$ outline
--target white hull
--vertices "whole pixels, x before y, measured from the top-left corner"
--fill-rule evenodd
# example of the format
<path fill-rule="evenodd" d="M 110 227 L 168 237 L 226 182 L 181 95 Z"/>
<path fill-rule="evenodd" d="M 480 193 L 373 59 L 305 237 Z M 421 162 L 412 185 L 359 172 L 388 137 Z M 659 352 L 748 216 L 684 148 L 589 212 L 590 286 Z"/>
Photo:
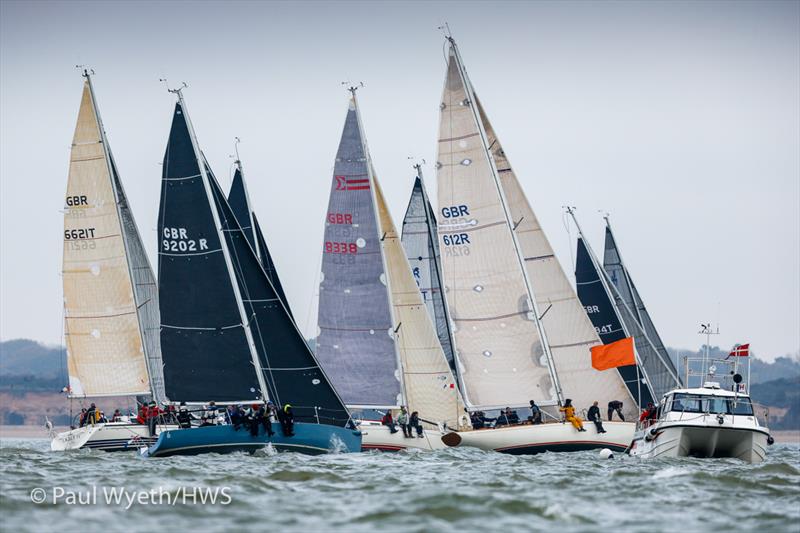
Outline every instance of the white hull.
<path fill-rule="evenodd" d="M 585 432 L 579 432 L 569 423 L 551 423 L 536 425 L 522 425 L 448 433 L 441 438 L 448 446 L 467 446 L 517 455 L 541 453 L 549 451 L 558 452 L 608 448 L 620 452 L 626 450 L 633 438 L 635 430 L 635 424 L 627 422 L 603 422 L 606 433 L 598 434 L 593 423 L 584 421 Z"/>
<path fill-rule="evenodd" d="M 362 433 L 362 451 L 376 450 L 385 451 L 400 451 L 408 449 L 431 450 L 447 448 L 441 439 L 442 435 L 439 430 L 424 429 L 422 438 L 416 437 L 416 430 L 413 437 L 409 438 L 403 436 L 402 430 L 398 427 L 398 431 L 392 434 L 387 426 L 373 422 L 362 422 L 359 428 Z"/>
<path fill-rule="evenodd" d="M 722 427 L 714 420 L 713 424 L 703 425 L 696 424 L 682 425 L 668 422 L 655 425 L 643 431 L 638 432 L 631 446 L 630 455 L 647 459 L 661 457 L 737 458 L 750 463 L 761 463 L 766 455 L 768 433 L 762 428 L 757 429 Z"/>
<path fill-rule="evenodd" d="M 89 448 L 110 451 L 136 450 L 141 446 L 148 446 L 154 443 L 161 428 L 156 428 L 156 436 L 150 436 L 148 426 L 127 422 L 111 422 L 85 426 L 57 434 L 51 442 L 51 451 L 62 451 Z"/>

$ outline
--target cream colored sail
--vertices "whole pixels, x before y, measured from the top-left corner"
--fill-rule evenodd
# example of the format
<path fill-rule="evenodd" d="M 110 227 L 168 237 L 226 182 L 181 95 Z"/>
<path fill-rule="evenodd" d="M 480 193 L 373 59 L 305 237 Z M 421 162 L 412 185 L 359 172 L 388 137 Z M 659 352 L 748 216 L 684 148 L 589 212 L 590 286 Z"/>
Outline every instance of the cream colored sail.
<path fill-rule="evenodd" d="M 497 182 L 493 173 L 470 100 L 459 67 L 455 50 L 451 46 L 446 80 L 441 105 L 437 167 L 439 210 L 437 216 L 445 289 L 452 319 L 460 376 L 467 403 L 474 408 L 502 408 L 506 406 L 526 406 L 531 399 L 541 403 L 555 403 L 557 395 L 532 305 Z"/>
<path fill-rule="evenodd" d="M 571 398 L 576 406 L 589 407 L 595 400 L 604 405 L 611 400 L 620 400 L 630 407 L 634 405 L 633 399 L 617 371 L 597 371 L 591 367 L 590 347 L 602 343 L 553 251 L 517 179 L 479 100 L 476 95 L 476 102 L 487 139 L 512 217 L 515 222 L 517 238 L 533 288 L 550 349 L 564 397 Z"/>
<path fill-rule="evenodd" d="M 138 395 L 150 394 L 150 389 L 143 345 L 118 211 L 107 158 L 107 150 L 104 145 L 88 79 L 86 80 L 72 146 L 64 219 L 63 285 L 69 381 L 72 396 Z"/>
<path fill-rule="evenodd" d="M 451 429 L 468 425 L 461 396 L 418 287 L 412 275 L 409 263 L 388 209 L 381 189 L 373 169 L 372 173 L 386 266 L 391 288 L 391 301 L 394 311 L 395 329 L 399 328 L 395 337 L 402 370 L 406 402 L 410 411 L 418 411 L 421 418 L 434 422 L 446 422 Z"/>

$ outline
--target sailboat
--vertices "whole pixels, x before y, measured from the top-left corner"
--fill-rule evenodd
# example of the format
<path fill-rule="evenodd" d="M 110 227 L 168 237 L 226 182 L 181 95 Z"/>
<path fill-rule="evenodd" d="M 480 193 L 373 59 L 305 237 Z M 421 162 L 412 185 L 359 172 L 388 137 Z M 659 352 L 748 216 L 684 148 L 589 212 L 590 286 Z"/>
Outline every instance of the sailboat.
<path fill-rule="evenodd" d="M 614 257 L 614 278 L 599 262 L 581 229 L 573 208 L 566 208 L 578 230 L 576 262 L 575 270 L 577 293 L 604 345 L 629 337 L 633 337 L 637 364 L 616 368 L 641 410 L 650 403 L 654 403 L 669 390 L 681 384 L 672 361 L 658 338 L 661 349 L 656 348 L 640 317 L 644 307 L 634 309 L 633 301 L 625 301 L 619 288 L 619 281 L 628 289 L 628 274 L 619 261 L 607 216 L 606 248 L 608 257 L 609 243 Z M 651 334 L 656 331 L 647 315 Z"/>
<path fill-rule="evenodd" d="M 355 88 L 351 87 L 347 114 L 335 162 L 324 236 L 318 319 L 317 356 L 347 405 L 362 413 L 363 450 L 395 451 L 410 448 L 432 449 L 444 447 L 440 437 L 443 427 L 459 428 L 467 423 L 459 390 L 419 291 L 375 174 L 363 129 Z M 425 429 L 422 436 L 405 437 L 401 431 L 394 432 L 374 419 L 376 413 L 399 409 L 404 406 L 411 412 L 417 411 Z"/>
<path fill-rule="evenodd" d="M 71 400 L 116 396 L 149 397 L 158 402 L 165 400 L 158 329 L 159 320 L 158 297 L 154 277 L 109 146 L 96 101 L 90 71 L 84 70 L 83 93 L 71 150 L 70 165 L 64 212 L 63 287 L 69 385 L 67 391 Z M 124 416 L 120 421 L 88 424 L 54 436 L 50 448 L 55 451 L 90 448 L 112 451 L 130 449 L 130 442 L 145 443 L 154 440 L 147 427 Z"/>
<path fill-rule="evenodd" d="M 632 396 L 617 372 L 593 370 L 589 348 L 601 342 L 558 261 L 529 204 L 495 132 L 469 80 L 456 43 L 450 36 L 447 72 L 440 110 L 439 149 L 437 159 L 438 196 L 441 216 L 438 227 L 445 294 L 451 316 L 459 378 L 467 406 L 473 411 L 526 407 L 534 399 L 552 423 L 512 425 L 498 429 L 483 429 L 448 433 L 442 438 L 449 446 L 470 446 L 516 454 L 603 448 L 625 450 L 634 432 L 633 423 L 605 422 L 606 433 L 597 433 L 593 427 L 582 433 L 567 424 L 559 423 L 558 409 L 568 398 L 580 409 L 617 399 L 632 406 Z"/>
<path fill-rule="evenodd" d="M 166 391 L 172 401 L 196 405 L 212 401 L 222 404 L 261 404 L 272 400 L 279 407 L 291 404 L 295 415 L 294 435 L 275 425 L 273 436 L 259 430 L 256 435 L 232 425 L 214 425 L 162 431 L 157 442 L 142 454 L 148 456 L 190 455 L 209 452 L 254 451 L 270 444 L 276 449 L 311 454 L 361 451 L 361 435 L 350 422 L 350 415 L 317 362 L 273 286 L 259 258 L 238 221 L 198 145 L 181 89 L 172 90 L 178 96 L 164 162 L 159 220 L 159 287 L 161 295 L 161 342 L 164 361 Z"/>

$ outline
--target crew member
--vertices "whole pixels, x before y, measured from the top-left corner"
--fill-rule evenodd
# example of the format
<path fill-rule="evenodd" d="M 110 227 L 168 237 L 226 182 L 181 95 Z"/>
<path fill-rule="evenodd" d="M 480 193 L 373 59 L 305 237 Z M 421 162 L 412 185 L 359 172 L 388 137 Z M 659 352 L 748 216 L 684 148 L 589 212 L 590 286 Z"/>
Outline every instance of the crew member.
<path fill-rule="evenodd" d="M 423 438 L 423 428 L 421 424 L 419 419 L 419 415 L 417 411 L 414 411 L 411 415 L 409 422 L 410 427 L 416 429 L 418 439 L 419 438 Z"/>
<path fill-rule="evenodd" d="M 592 406 L 588 409 L 587 416 L 588 420 L 592 421 L 595 425 L 598 433 L 606 433 L 603 426 L 599 407 L 598 406 L 598 401 L 594 401 Z"/>
<path fill-rule="evenodd" d="M 191 421 L 195 418 L 188 410 L 185 402 L 181 402 L 177 416 L 177 421 L 180 428 L 185 429 L 191 428 Z"/>
<path fill-rule="evenodd" d="M 542 424 L 542 414 L 541 410 L 538 405 L 536 405 L 534 400 L 530 400 L 530 407 L 532 414 L 530 420 L 532 424 Z"/>
<path fill-rule="evenodd" d="M 623 402 L 617 400 L 613 400 L 608 403 L 608 411 L 607 413 L 608 417 L 608 421 L 612 421 L 615 411 L 619 417 L 621 421 L 625 421 L 622 410 L 623 406 Z"/>
<path fill-rule="evenodd" d="M 580 432 L 586 431 L 583 426 L 581 418 L 580 418 L 575 415 L 575 409 L 572 405 L 572 399 L 566 399 L 563 407 L 560 407 L 559 410 L 564 413 L 565 420 L 569 422 Z"/>
<path fill-rule="evenodd" d="M 384 415 L 381 420 L 382 425 L 389 427 L 391 435 L 398 432 L 390 410 L 388 410 Z"/>
<path fill-rule="evenodd" d="M 294 426 L 294 416 L 291 405 L 287 403 L 282 410 L 278 412 L 279 421 L 280 421 L 284 435 L 288 437 L 294 436 L 293 428 Z"/>

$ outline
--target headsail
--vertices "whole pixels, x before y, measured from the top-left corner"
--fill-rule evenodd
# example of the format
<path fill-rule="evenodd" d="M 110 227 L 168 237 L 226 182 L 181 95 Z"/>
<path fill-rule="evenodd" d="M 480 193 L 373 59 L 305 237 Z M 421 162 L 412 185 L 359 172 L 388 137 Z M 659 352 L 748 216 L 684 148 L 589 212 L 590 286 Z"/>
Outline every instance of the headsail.
<path fill-rule="evenodd" d="M 213 400 L 223 402 L 251 401 L 261 397 L 261 388 L 254 366 L 252 339 L 237 297 L 237 289 L 229 272 L 227 250 L 222 242 L 216 212 L 195 145 L 183 104 L 180 100 L 176 105 L 164 160 L 158 230 L 159 234 L 159 281 L 161 324 L 161 342 L 167 395 L 173 401 L 203 402 Z"/>
<path fill-rule="evenodd" d="M 237 159 L 237 166 L 228 196 L 227 201 L 241 228 L 249 244 L 253 248 L 277 294 L 291 315 L 291 311 L 274 263 L 254 211 L 250 204 L 241 163 Z"/>
<path fill-rule="evenodd" d="M 64 221 L 63 286 L 68 368 L 71 396 L 150 395 L 151 389 L 147 357 L 158 358 L 158 343 L 152 340 L 152 320 L 150 303 L 142 299 L 142 314 L 136 303 L 143 297 L 149 269 L 129 208 L 122 192 L 96 105 L 90 79 L 86 73 L 81 104 L 72 144 Z M 129 247 L 133 249 L 133 258 L 129 252 Z"/>
<path fill-rule="evenodd" d="M 317 357 L 348 406 L 386 408 L 402 405 L 401 386 L 390 305 L 381 247 L 382 235 L 377 218 L 368 163 L 355 101 L 351 99 L 335 163 L 324 236 L 318 319 Z"/>
<path fill-rule="evenodd" d="M 349 421 L 349 413 L 330 384 L 288 312 L 285 302 L 279 298 L 266 273 L 247 239 L 210 168 L 206 166 L 206 173 L 209 179 L 219 217 L 231 256 L 231 260 L 242 298 L 243 305 L 251 325 L 261 371 L 268 390 L 268 397 L 280 405 L 291 403 L 297 421 L 314 422 L 343 426 Z"/>
<path fill-rule="evenodd" d="M 608 344 L 622 339 L 629 336 L 633 336 L 636 342 L 639 338 L 638 330 L 634 332 L 627 331 L 620 316 L 624 309 L 620 310 L 615 306 L 614 297 L 606 290 L 606 286 L 600 276 L 605 274 L 598 271 L 590 252 L 580 235 L 577 240 L 577 251 L 575 272 L 577 293 L 579 298 L 603 343 Z M 636 365 L 630 365 L 616 368 L 634 399 L 642 399 L 638 402 L 641 407 L 654 400 L 649 385 L 643 381 L 644 374 L 640 372 Z"/>
<path fill-rule="evenodd" d="M 415 280 L 422 295 L 423 301 L 431 318 L 435 325 L 440 343 L 451 369 L 456 370 L 454 353 L 451 338 L 450 321 L 442 289 L 440 258 L 436 217 L 428 199 L 422 177 L 421 166 L 416 165 L 417 175 L 403 222 L 402 241 Z"/>
<path fill-rule="evenodd" d="M 469 374 L 464 375 L 469 403 L 473 405 L 525 405 L 528 399 L 550 402 L 570 396 L 577 405 L 590 405 L 593 400 L 604 401 L 631 397 L 617 373 L 601 373 L 591 368 L 589 348 L 600 341 L 545 236 L 510 165 L 497 137 L 467 78 L 455 44 L 451 39 L 450 55 L 440 123 L 439 198 L 445 220 L 439 221 L 444 253 L 443 262 L 448 288 L 448 299 L 456 326 L 457 355 Z M 479 389 L 493 401 L 475 401 L 472 389 Z M 482 346 L 506 338 L 505 345 L 493 349 Z M 516 309 L 507 309 L 509 303 L 517 303 Z M 481 315 L 469 320 L 468 313 Z M 504 331 L 497 326 L 515 327 Z M 488 367 L 494 357 L 495 368 Z"/>
<path fill-rule="evenodd" d="M 384 237 L 382 241 L 387 273 L 390 280 L 391 296 L 396 326 L 396 338 L 403 376 L 403 384 L 406 403 L 412 411 L 419 411 L 424 419 L 439 422 L 446 422 L 448 426 L 454 428 L 467 425 L 467 421 L 462 419 L 464 415 L 464 405 L 451 369 L 447 361 L 432 321 L 422 300 L 422 296 L 414 278 L 407 258 L 392 220 L 378 181 L 373 170 L 373 181 L 380 224 Z"/>
<path fill-rule="evenodd" d="M 637 352 L 646 371 L 655 395 L 659 398 L 680 383 L 675 367 L 661 340 L 649 315 L 621 258 L 610 225 L 607 221 L 603 267 L 614 289 L 617 306 L 626 310 L 622 317 L 628 329 L 643 331 L 636 341 Z"/>

